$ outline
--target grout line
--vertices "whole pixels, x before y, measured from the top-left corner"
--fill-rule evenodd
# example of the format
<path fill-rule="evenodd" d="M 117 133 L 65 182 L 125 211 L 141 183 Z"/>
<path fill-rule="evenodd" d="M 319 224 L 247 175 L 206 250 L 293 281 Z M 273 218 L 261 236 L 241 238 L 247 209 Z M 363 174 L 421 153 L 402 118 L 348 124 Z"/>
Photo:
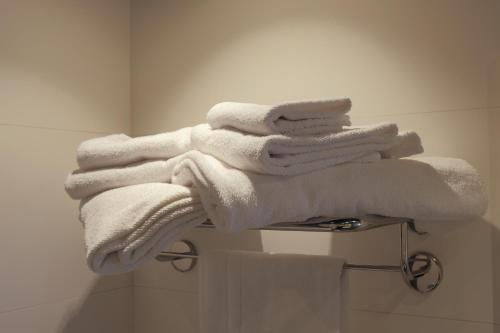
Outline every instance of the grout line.
<path fill-rule="evenodd" d="M 491 325 L 492 324 L 496 325 L 500 325 L 500 323 L 496 323 L 492 321 L 469 320 L 452 318 L 436 316 L 424 315 L 411 314 L 407 313 L 389 312 L 369 310 L 352 308 L 351 310 L 353 311 L 373 313 L 390 315 L 403 316 L 419 318 L 424 318 L 442 320 L 446 320 L 453 321 L 470 323 L 485 324 Z"/>
<path fill-rule="evenodd" d="M 24 124 L 6 123 L 1 123 L 0 121 L 0 126 L 11 127 L 29 128 L 34 129 L 52 130 L 54 131 L 83 133 L 93 134 L 108 135 L 112 133 L 110 132 L 93 131 L 85 130 L 71 129 L 52 127 L 42 126 L 28 125 Z"/>
<path fill-rule="evenodd" d="M 427 114 L 440 113 L 463 112 L 469 112 L 486 111 L 490 111 L 500 109 L 500 106 L 493 106 L 489 107 L 476 107 L 466 108 L 448 109 L 436 110 L 422 111 L 414 112 L 392 113 L 377 113 L 371 114 L 359 115 L 360 118 L 372 117 L 385 116 L 401 116 L 412 115 Z"/>
<path fill-rule="evenodd" d="M 387 116 L 403 116 L 425 114 L 441 113 L 450 112 L 467 112 L 488 111 L 500 109 L 500 106 L 493 106 L 491 107 L 485 107 L 465 108 L 459 109 L 437 110 L 415 112 L 395 113 L 379 113 L 371 114 L 359 115 L 360 118 L 374 117 Z M 108 135 L 114 132 L 95 131 L 74 129 L 61 128 L 57 127 L 41 126 L 29 125 L 25 124 L 7 123 L 1 123 L 0 121 L 0 126 L 12 127 L 16 127 L 37 129 L 52 130 L 57 131 L 77 133 L 86 133 L 91 134 Z M 130 123 L 129 127 L 128 132 L 132 133 L 133 132 L 133 111 L 131 106 L 130 111 Z"/>
<path fill-rule="evenodd" d="M 359 309 L 353 308 L 352 311 L 355 311 L 373 313 L 391 315 L 412 317 L 419 318 L 424 318 L 440 320 L 446 320 L 459 322 L 470 323 L 494 325 L 500 325 L 500 323 L 496 323 L 492 321 L 468 320 L 453 318 L 444 317 L 436 316 L 422 315 L 403 313 L 392 312 L 376 311 L 363 309 Z M 173 292 L 189 294 L 198 294 L 198 291 L 190 291 L 174 289 L 158 287 L 142 285 L 134 285 L 134 287 L 142 288 L 151 290 L 155 290 L 167 292 Z"/>
<path fill-rule="evenodd" d="M 97 295 L 104 294 L 110 292 L 117 291 L 122 289 L 131 288 L 134 286 L 130 284 L 128 284 L 128 285 L 111 288 L 109 289 L 97 290 L 89 293 L 88 295 Z M 77 295 L 76 297 L 78 297 Z"/>
<path fill-rule="evenodd" d="M 189 294 L 198 294 L 198 292 L 196 291 L 192 291 L 176 289 L 166 288 L 150 286 L 142 285 L 134 285 L 134 287 L 136 287 L 153 290 L 158 290 L 170 292 L 184 293 Z"/>
<path fill-rule="evenodd" d="M 129 284 L 128 286 L 118 287 L 106 290 L 100 290 L 88 293 L 89 294 L 82 294 L 74 296 L 65 297 L 58 299 L 34 304 L 26 306 L 22 306 L 5 310 L 0 310 L 0 316 L 3 314 L 19 311 L 40 307 L 46 305 L 50 305 L 65 301 L 82 297 L 89 297 L 109 293 L 128 288 L 133 288 Z"/>

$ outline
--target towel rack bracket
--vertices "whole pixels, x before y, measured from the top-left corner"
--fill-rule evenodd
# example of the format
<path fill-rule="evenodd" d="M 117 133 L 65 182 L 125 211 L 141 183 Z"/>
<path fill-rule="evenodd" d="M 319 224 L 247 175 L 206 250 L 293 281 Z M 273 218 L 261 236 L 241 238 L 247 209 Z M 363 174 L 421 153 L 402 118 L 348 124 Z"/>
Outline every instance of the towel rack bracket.
<path fill-rule="evenodd" d="M 419 231 L 416 228 L 413 220 L 409 219 L 385 218 L 387 221 L 380 222 L 382 217 L 371 217 L 364 219 L 344 219 L 336 223 L 332 220 L 326 224 L 323 222 L 315 224 L 293 226 L 269 227 L 265 229 L 270 230 L 318 231 L 338 232 L 367 230 L 381 226 L 400 224 L 400 265 L 377 265 L 345 264 L 343 269 L 352 270 L 396 272 L 400 272 L 407 286 L 416 291 L 423 294 L 428 293 L 436 289 L 442 282 L 444 270 L 442 265 L 438 258 L 432 254 L 428 252 L 421 251 L 409 254 L 408 249 L 408 233 L 412 232 L 418 235 L 425 235 L 428 233 Z M 175 245 L 175 251 L 164 251 L 157 255 L 156 260 L 164 262 L 170 262 L 176 271 L 183 272 L 187 272 L 192 270 L 196 266 L 198 257 L 198 252 L 195 245 L 191 242 L 187 240 L 180 240 Z M 213 228 L 213 225 L 204 225 L 204 227 Z M 360 221 L 365 221 L 362 223 L 357 223 Z"/>
<path fill-rule="evenodd" d="M 436 289 L 441 283 L 443 276 L 443 268 L 439 259 L 432 254 L 427 252 L 417 252 L 407 258 L 408 260 L 410 268 L 409 274 L 402 270 L 403 279 L 409 287 L 423 294 L 428 293 Z"/>
<path fill-rule="evenodd" d="M 183 273 L 191 271 L 195 267 L 197 263 L 198 257 L 198 252 L 196 247 L 191 241 L 187 240 L 180 240 L 174 245 L 178 248 L 183 248 L 176 251 L 163 251 L 158 255 L 156 256 L 156 260 L 163 262 L 170 262 L 173 268 L 178 271 Z"/>

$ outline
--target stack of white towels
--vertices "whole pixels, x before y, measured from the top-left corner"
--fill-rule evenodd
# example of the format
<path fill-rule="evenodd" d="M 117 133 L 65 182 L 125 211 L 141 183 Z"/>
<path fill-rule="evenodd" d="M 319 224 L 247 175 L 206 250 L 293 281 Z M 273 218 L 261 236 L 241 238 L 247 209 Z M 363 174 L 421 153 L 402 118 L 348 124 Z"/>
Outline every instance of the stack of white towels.
<path fill-rule="evenodd" d="M 396 124 L 388 123 L 365 126 L 351 126 L 348 113 L 351 107 L 350 99 L 331 99 L 286 103 L 273 106 L 228 102 L 217 104 L 207 114 L 208 123 L 167 133 L 134 138 L 121 134 L 89 140 L 79 146 L 77 153 L 79 168 L 68 176 L 65 186 L 68 193 L 73 199 L 81 199 L 80 218 L 84 225 L 88 264 L 96 272 L 105 274 L 129 271 L 152 258 L 187 231 L 209 219 L 221 230 L 238 231 L 284 222 L 303 221 L 313 217 L 352 217 L 373 214 L 435 220 L 469 219 L 484 214 L 487 204 L 485 192 L 477 173 L 466 161 L 450 158 L 404 158 L 423 152 L 420 139 L 415 132 L 400 132 Z"/>

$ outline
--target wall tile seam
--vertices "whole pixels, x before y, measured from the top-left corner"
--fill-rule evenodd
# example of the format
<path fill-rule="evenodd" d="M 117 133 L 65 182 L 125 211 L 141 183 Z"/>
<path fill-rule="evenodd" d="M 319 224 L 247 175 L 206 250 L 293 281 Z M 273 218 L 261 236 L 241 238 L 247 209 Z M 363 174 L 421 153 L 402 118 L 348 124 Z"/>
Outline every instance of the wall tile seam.
<path fill-rule="evenodd" d="M 36 308 L 56 304 L 62 302 L 80 298 L 83 297 L 91 297 L 111 293 L 122 290 L 129 289 L 133 290 L 133 285 L 128 285 L 126 286 L 112 288 L 104 290 L 99 290 L 88 293 L 83 293 L 79 295 L 73 296 L 69 296 L 56 299 L 49 301 L 32 304 L 5 310 L 0 310 L 0 318 L 4 314 Z"/>
<path fill-rule="evenodd" d="M 352 308 L 351 311 L 372 313 L 384 315 L 404 316 L 407 317 L 423 318 L 439 320 L 453 321 L 457 322 L 470 323 L 478 324 L 493 325 L 499 325 L 500 327 L 500 322 L 491 321 L 473 320 L 461 319 L 457 318 L 437 316 L 423 315 L 414 314 L 401 312 L 391 312 L 379 311 L 363 309 L 356 308 Z"/>
<path fill-rule="evenodd" d="M 392 116 L 403 117 L 407 116 L 424 115 L 430 115 L 442 113 L 448 113 L 471 112 L 482 112 L 486 113 L 496 111 L 498 110 L 500 113 L 500 106 L 490 106 L 486 107 L 472 107 L 468 108 L 448 109 L 440 109 L 424 111 L 414 112 L 388 113 L 384 113 L 362 114 L 356 115 L 356 109 L 351 110 L 351 115 L 355 115 L 357 123 L 360 119 L 360 121 L 364 121 L 365 119 L 372 118 Z M 139 117 L 137 117 L 135 112 L 132 109 L 132 131 L 131 129 L 132 136 L 138 136 L 138 133 L 145 133 L 139 135 L 146 135 L 150 134 L 148 129 L 147 131 L 145 126 L 138 121 Z"/>
<path fill-rule="evenodd" d="M 198 291 L 191 291 L 187 290 L 177 289 L 162 287 L 153 286 L 141 285 L 135 285 L 132 287 L 139 289 L 144 289 L 160 291 L 165 292 L 171 292 L 175 293 L 186 294 L 197 295 L 198 293 Z"/>
<path fill-rule="evenodd" d="M 6 123 L 0 122 L 0 127 L 16 127 L 26 129 L 34 129 L 50 131 L 64 132 L 71 133 L 97 134 L 102 135 L 109 135 L 117 132 L 115 132 L 109 131 L 111 132 L 106 132 L 86 130 L 81 129 L 63 128 L 54 127 L 40 126 L 26 124 L 10 123 Z"/>
<path fill-rule="evenodd" d="M 472 320 L 468 320 L 450 317 L 449 317 L 422 315 L 400 312 L 394 312 L 378 311 L 356 308 L 352 308 L 351 311 L 365 312 L 381 314 L 412 317 L 426 318 L 440 320 L 447 320 L 461 322 L 483 324 L 492 325 L 492 324 L 500 326 L 500 322 L 490 321 Z M 143 289 L 154 290 L 164 292 L 173 292 L 175 293 L 196 295 L 199 292 L 195 291 L 191 291 L 183 290 L 161 287 L 142 285 L 133 285 L 134 289 Z"/>
<path fill-rule="evenodd" d="M 440 109 L 424 111 L 412 112 L 390 113 L 382 113 L 364 114 L 360 114 L 358 118 L 380 117 L 381 116 L 408 116 L 424 114 L 446 113 L 463 112 L 486 112 L 490 111 L 499 110 L 500 106 L 490 106 L 486 107 L 473 107 L 469 108 L 447 109 Z M 351 109 L 351 114 L 357 111 Z"/>
<path fill-rule="evenodd" d="M 460 109 L 441 110 L 423 111 L 419 112 L 399 113 L 378 113 L 366 115 L 359 115 L 360 118 L 374 117 L 385 116 L 407 116 L 423 114 L 443 113 L 448 112 L 468 112 L 489 111 L 500 110 L 500 106 L 493 106 L 491 107 L 468 108 Z M 108 135 L 119 132 L 118 131 L 95 131 L 83 129 L 65 128 L 55 127 L 41 126 L 19 123 L 10 123 L 0 122 L 0 126 L 9 127 L 14 127 L 55 131 L 73 133 L 84 133 L 91 134 Z M 129 128 L 125 130 L 120 132 L 131 133 L 138 132 L 132 121 Z M 131 112 L 132 115 L 135 112 Z M 135 117 L 131 118 L 134 119 Z"/>

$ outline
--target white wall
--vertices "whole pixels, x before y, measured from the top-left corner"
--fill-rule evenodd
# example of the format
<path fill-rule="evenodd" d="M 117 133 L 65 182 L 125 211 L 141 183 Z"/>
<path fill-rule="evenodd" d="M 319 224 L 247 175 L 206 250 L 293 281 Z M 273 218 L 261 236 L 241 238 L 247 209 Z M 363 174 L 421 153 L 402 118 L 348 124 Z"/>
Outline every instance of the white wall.
<path fill-rule="evenodd" d="M 85 263 L 82 227 L 77 218 L 78 202 L 70 200 L 64 192 L 63 184 L 66 174 L 77 166 L 74 160 L 76 146 L 83 140 L 108 133 L 129 131 L 130 119 L 129 90 L 129 1 L 114 0 L 66 1 L 0 0 L 0 210 L 2 218 L 0 225 L 0 331 L 11 333 L 132 332 L 132 274 L 110 277 L 98 277 L 89 271 Z"/>
<path fill-rule="evenodd" d="M 284 100 L 331 96 L 350 96 L 353 101 L 352 115 L 355 122 L 395 121 L 404 128 L 417 130 L 422 136 L 427 154 L 465 158 L 478 169 L 494 195 L 499 152 L 493 140 L 500 131 L 498 116 L 498 62 L 493 59 L 499 19 L 498 2 L 461 0 L 417 1 L 322 0 L 318 1 L 243 1 L 221 0 L 188 2 L 179 0 L 167 1 L 142 0 L 132 2 L 132 84 L 133 134 L 138 135 L 155 133 L 203 122 L 210 106 L 219 101 L 230 100 L 272 103 Z M 397 274 L 356 272 L 351 274 L 353 332 L 491 332 L 500 327 L 498 314 L 499 287 L 492 274 L 498 258 L 493 245 L 498 246 L 499 238 L 490 213 L 484 221 L 458 221 L 453 225 L 421 225 L 433 233 L 424 239 L 412 238 L 412 248 L 433 251 L 445 265 L 445 280 L 437 292 L 425 297 L 410 292 Z M 297 233 L 247 232 L 238 236 L 223 236 L 200 230 L 192 232 L 188 238 L 194 240 L 202 251 L 211 248 L 236 248 L 311 253 L 333 253 L 354 262 L 397 263 L 397 229 L 386 229 L 352 235 L 318 235 Z M 134 274 L 136 323 L 136 332 L 196 332 L 196 273 L 179 274 L 165 264 L 151 263 Z"/>

